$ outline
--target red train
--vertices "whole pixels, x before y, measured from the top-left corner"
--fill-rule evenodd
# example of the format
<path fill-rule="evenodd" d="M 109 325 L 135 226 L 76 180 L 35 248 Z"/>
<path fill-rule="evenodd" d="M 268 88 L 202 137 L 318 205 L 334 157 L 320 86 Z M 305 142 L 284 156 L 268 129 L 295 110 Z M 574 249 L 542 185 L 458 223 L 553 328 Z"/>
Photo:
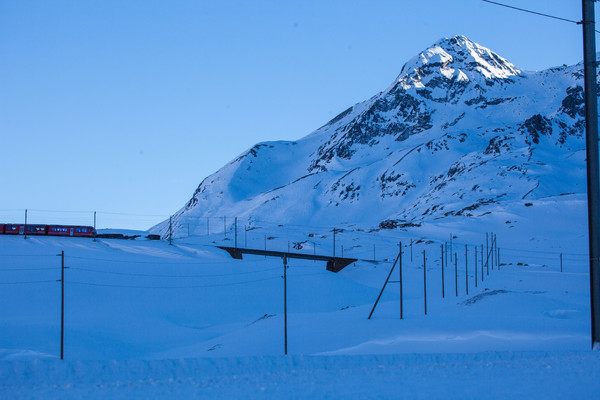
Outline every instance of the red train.
<path fill-rule="evenodd" d="M 31 235 L 60 236 L 87 237 L 96 237 L 96 231 L 93 227 L 85 226 L 53 225 L 23 224 L 0 224 L 0 234 L 17 235 Z"/>

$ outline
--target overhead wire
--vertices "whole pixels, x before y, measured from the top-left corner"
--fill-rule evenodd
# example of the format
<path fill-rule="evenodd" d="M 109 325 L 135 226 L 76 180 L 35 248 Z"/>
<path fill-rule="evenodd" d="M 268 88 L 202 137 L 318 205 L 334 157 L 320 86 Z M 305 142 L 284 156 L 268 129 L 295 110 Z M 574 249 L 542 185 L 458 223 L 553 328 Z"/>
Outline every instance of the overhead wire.
<path fill-rule="evenodd" d="M 226 274 L 203 274 L 181 275 L 153 274 L 132 273 L 109 271 L 96 270 L 87 268 L 74 267 L 70 267 L 71 270 L 78 270 L 96 273 L 117 275 L 134 276 L 150 277 L 171 278 L 197 278 L 222 277 L 240 275 L 245 275 L 270 271 L 281 269 L 279 267 L 259 270 L 253 271 L 235 272 Z"/>
<path fill-rule="evenodd" d="M 489 0 L 481 0 L 484 2 L 511 9 L 540 16 L 572 23 L 579 25 L 583 24 L 584 22 L 583 20 L 577 21 L 561 17 L 556 16 L 535 11 L 522 8 L 501 3 Z M 600 31 L 594 30 L 599 33 Z"/>
<path fill-rule="evenodd" d="M 282 278 L 279 276 L 240 282 L 218 284 L 202 285 L 171 286 L 155 286 L 133 285 L 126 285 L 104 284 L 86 282 L 74 281 L 68 281 L 69 284 L 83 285 L 92 286 L 105 287 L 128 288 L 151 289 L 185 289 L 204 288 L 221 287 L 241 285 L 244 284 L 260 282 L 275 279 Z"/>

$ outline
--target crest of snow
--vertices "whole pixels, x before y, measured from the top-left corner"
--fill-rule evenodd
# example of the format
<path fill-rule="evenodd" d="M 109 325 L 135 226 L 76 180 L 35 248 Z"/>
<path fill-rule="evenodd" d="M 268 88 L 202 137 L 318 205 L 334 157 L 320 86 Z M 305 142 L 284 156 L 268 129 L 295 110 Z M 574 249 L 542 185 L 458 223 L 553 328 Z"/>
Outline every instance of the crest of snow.
<path fill-rule="evenodd" d="M 467 38 L 459 35 L 452 38 L 446 38 L 442 39 L 410 60 L 404 65 L 400 74 L 396 80 L 406 89 L 411 86 L 419 88 L 428 83 L 430 77 L 434 77 L 437 72 L 449 80 L 467 81 L 478 76 L 482 76 L 486 79 L 504 79 L 521 74 L 520 70 L 507 60 L 488 49 L 473 42 Z"/>

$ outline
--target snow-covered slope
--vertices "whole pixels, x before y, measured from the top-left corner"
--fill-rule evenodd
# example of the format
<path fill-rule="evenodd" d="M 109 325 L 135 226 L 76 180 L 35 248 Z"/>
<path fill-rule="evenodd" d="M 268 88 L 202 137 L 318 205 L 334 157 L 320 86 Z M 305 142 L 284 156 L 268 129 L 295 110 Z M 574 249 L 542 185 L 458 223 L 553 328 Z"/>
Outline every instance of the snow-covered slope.
<path fill-rule="evenodd" d="M 387 89 L 368 100 L 353 106 L 305 138 L 292 142 L 268 142 L 258 144 L 212 175 L 203 180 L 189 201 L 173 218 L 174 237 L 206 233 L 206 217 L 241 217 L 249 227 L 266 223 L 311 226 L 352 226 L 364 229 L 417 225 L 446 218 L 479 216 L 487 212 L 499 213 L 518 204 L 525 213 L 525 204 L 543 198 L 585 192 L 582 78 L 582 64 L 558 67 L 538 72 L 524 72 L 499 55 L 461 36 L 441 40 L 406 63 L 398 76 Z M 153 228 L 156 233 L 169 234 L 167 221 Z"/>

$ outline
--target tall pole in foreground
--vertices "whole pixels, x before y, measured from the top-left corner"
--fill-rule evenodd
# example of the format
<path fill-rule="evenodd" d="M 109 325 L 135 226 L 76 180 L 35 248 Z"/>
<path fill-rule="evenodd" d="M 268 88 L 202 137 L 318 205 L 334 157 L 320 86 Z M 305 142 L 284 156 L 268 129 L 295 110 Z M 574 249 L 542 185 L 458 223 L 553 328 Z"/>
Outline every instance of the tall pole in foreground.
<path fill-rule="evenodd" d="M 596 69 L 595 23 L 594 10 L 594 0 L 582 0 L 582 15 L 584 54 L 584 87 L 586 122 L 586 143 L 587 177 L 588 223 L 590 267 L 591 332 L 592 338 L 592 348 L 600 349 L 600 234 L 599 230 L 600 214 L 600 184 L 598 152 L 598 123 L 597 106 Z"/>
<path fill-rule="evenodd" d="M 283 256 L 284 274 L 284 352 L 286 356 L 288 354 L 287 345 L 287 272 L 286 274 L 287 266 L 287 256 Z"/>
<path fill-rule="evenodd" d="M 61 251 L 61 295 L 61 323 L 60 346 L 60 359 L 63 360 L 64 358 L 64 271 L 65 267 L 64 262 L 64 251 Z"/>
<path fill-rule="evenodd" d="M 23 231 L 24 235 L 24 239 L 27 239 L 27 215 L 28 211 L 29 210 L 25 209 L 25 216 L 24 233 Z"/>

